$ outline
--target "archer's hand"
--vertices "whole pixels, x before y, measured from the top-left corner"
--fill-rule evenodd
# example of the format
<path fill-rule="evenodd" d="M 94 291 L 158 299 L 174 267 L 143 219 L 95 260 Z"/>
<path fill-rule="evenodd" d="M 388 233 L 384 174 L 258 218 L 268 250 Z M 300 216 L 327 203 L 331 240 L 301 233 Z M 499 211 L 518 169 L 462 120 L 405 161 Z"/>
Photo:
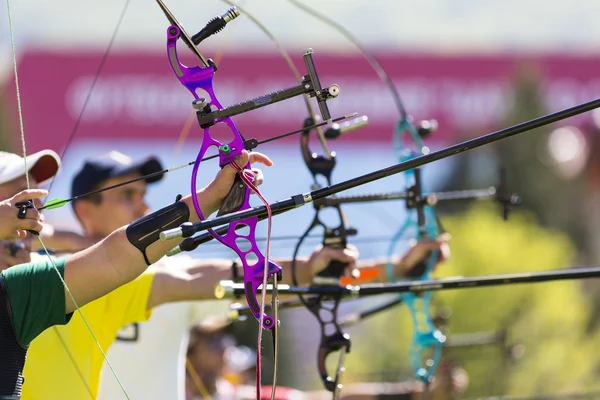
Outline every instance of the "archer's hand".
<path fill-rule="evenodd" d="M 331 261 L 338 261 L 349 264 L 346 268 L 344 276 L 351 276 L 356 268 L 356 263 L 358 259 L 359 255 L 358 249 L 352 245 L 348 245 L 346 248 L 342 249 L 327 247 L 320 245 L 315 248 L 315 249 L 309 258 L 307 262 L 308 263 L 307 268 L 309 268 L 313 276 L 325 269 Z"/>
<path fill-rule="evenodd" d="M 17 203 L 29 200 L 39 199 L 48 196 L 47 190 L 34 189 L 21 191 L 11 198 L 0 202 L 0 239 L 24 239 L 27 235 L 26 230 L 31 230 L 37 232 L 41 231 L 42 227 L 41 218 L 41 214 L 34 208 L 27 209 L 26 217 L 23 219 L 18 218 L 18 210 L 16 206 Z"/>
<path fill-rule="evenodd" d="M 397 261 L 394 261 L 394 272 L 396 277 L 406 276 L 414 267 L 421 262 L 427 263 L 432 254 L 433 251 L 438 251 L 438 257 L 434 269 L 442 262 L 446 260 L 450 257 L 450 249 L 448 243 L 450 236 L 449 234 L 442 234 L 434 241 L 425 241 L 412 243 L 410 248 L 407 253 Z"/>
<path fill-rule="evenodd" d="M 0 271 L 4 270 L 10 267 L 21 264 L 31 262 L 31 240 L 21 240 L 19 241 L 0 241 Z"/>
<path fill-rule="evenodd" d="M 205 215 L 209 215 L 218 209 L 229 192 L 234 182 L 236 176 L 239 172 L 231 165 L 226 165 L 218 172 L 214 180 L 208 186 L 198 193 L 199 197 L 202 196 L 201 206 Z M 269 166 L 274 164 L 267 156 L 257 152 L 248 153 L 245 149 L 236 159 L 237 164 L 243 167 L 248 163 L 258 163 Z M 263 176 L 261 171 L 257 169 L 252 169 L 253 174 L 255 175 L 253 183 L 257 186 L 263 183 Z"/>

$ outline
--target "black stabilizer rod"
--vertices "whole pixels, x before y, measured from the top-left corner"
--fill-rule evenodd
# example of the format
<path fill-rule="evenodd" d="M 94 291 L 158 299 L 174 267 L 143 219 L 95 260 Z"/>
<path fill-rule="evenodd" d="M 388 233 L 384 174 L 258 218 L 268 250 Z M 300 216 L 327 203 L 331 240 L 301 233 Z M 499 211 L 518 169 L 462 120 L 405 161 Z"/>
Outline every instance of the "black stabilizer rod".
<path fill-rule="evenodd" d="M 482 136 L 424 155 L 345 181 L 325 187 L 303 194 L 299 194 L 272 204 L 271 208 L 274 213 L 281 213 L 309 203 L 383 178 L 410 170 L 458 154 L 543 126 L 595 109 L 600 107 L 600 98 L 592 101 L 569 108 Z M 263 219 L 267 214 L 265 205 L 188 225 L 185 229 L 177 228 L 161 232 L 160 237 L 163 241 L 176 238 L 193 236 L 197 232 L 223 225 L 239 220 L 256 216 Z"/>

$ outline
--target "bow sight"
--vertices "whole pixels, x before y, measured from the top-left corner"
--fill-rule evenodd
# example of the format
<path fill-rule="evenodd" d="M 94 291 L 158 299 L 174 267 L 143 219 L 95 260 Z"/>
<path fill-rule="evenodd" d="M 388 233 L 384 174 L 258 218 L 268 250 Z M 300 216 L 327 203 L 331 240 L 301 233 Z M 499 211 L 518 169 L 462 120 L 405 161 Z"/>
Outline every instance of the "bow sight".
<path fill-rule="evenodd" d="M 237 17 L 239 13 L 235 7 L 230 8 L 225 14 L 212 20 L 198 33 L 191 38 L 161 0 L 156 0 L 172 25 L 167 30 L 168 43 L 167 50 L 170 64 L 175 74 L 186 88 L 196 97 L 192 107 L 197 111 L 198 124 L 204 129 L 213 126 L 216 122 L 275 103 L 301 95 L 306 95 L 317 99 L 322 119 L 330 123 L 332 119 L 326 101 L 338 96 L 341 88 L 335 84 L 322 88 L 313 59 L 313 49 L 309 48 L 303 52 L 304 61 L 308 74 L 302 77 L 302 81 L 297 85 L 289 88 L 274 92 L 224 108 L 218 107 L 214 111 L 211 107 L 214 96 L 212 90 L 207 92 L 212 99 L 198 98 L 194 91 L 198 86 L 192 87 L 190 80 L 197 81 L 198 75 L 204 73 L 194 68 L 188 68 L 179 62 L 176 46 L 177 39 L 181 39 L 199 59 L 205 67 L 211 67 L 213 74 L 218 69 L 212 60 L 204 58 L 196 46 L 203 40 L 223 29 L 227 23 Z M 208 70 L 206 74 L 206 79 L 213 78 Z"/>
<path fill-rule="evenodd" d="M 327 105 L 326 101 L 338 96 L 340 89 L 338 85 L 332 85 L 326 88 L 322 88 L 315 68 L 312 56 L 314 49 L 306 49 L 303 54 L 304 60 L 308 73 L 308 75 L 302 77 L 302 82 L 293 87 L 274 92 L 221 109 L 213 111 L 206 99 L 199 99 L 194 103 L 194 107 L 197 111 L 197 118 L 201 128 L 205 129 L 213 125 L 219 120 L 221 120 L 260 108 L 264 106 L 305 94 L 311 97 L 316 97 L 321 113 L 323 120 L 331 123 L 332 118 Z"/>

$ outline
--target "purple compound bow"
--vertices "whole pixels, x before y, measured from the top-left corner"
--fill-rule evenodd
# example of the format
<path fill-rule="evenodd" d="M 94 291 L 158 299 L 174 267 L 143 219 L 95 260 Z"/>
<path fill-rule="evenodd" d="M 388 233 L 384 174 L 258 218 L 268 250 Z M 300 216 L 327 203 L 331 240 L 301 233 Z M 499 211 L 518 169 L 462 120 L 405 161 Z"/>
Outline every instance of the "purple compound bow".
<path fill-rule="evenodd" d="M 228 232 L 223 235 L 217 234 L 214 230 L 210 230 L 211 234 L 223 244 L 233 249 L 239 255 L 244 271 L 244 282 L 246 289 L 246 298 L 256 318 L 260 320 L 261 312 L 256 293 L 263 280 L 265 258 L 257 246 L 255 239 L 255 231 L 258 218 L 254 217 L 231 223 Z M 214 107 L 219 110 L 224 109 L 214 93 L 213 84 L 213 79 L 216 68 L 210 61 L 204 61 L 203 57 L 198 56 L 205 66 L 186 67 L 180 62 L 176 47 L 178 39 L 182 38 L 186 44 L 193 43 L 189 37 L 177 22 L 173 19 L 174 24 L 167 29 L 167 55 L 173 71 L 183 86 L 187 88 L 194 97 L 193 106 L 198 115 L 208 112 Z M 228 143 L 222 143 L 211 136 L 211 125 L 200 124 L 204 127 L 202 145 L 194 164 L 191 179 L 191 194 L 196 192 L 198 171 L 201 161 L 212 146 L 218 147 L 219 157 L 219 164 L 221 168 L 230 163 L 245 149 L 243 137 L 231 119 L 227 117 L 213 121 L 214 125 L 219 124 L 226 124 L 233 134 L 233 139 Z M 250 208 L 250 198 L 251 190 L 245 186 L 237 177 L 236 181 L 224 205 L 219 211 L 218 215 Z M 200 220 L 205 219 L 196 196 L 192 196 L 194 208 Z M 263 315 L 263 328 L 270 329 L 274 326 L 274 317 Z M 270 276 L 282 271 L 280 267 L 269 261 L 267 274 Z M 244 225 L 248 227 L 242 235 L 235 230 L 237 225 Z M 197 89 L 201 89 L 208 95 L 207 99 L 199 98 Z M 250 162 L 243 167 L 250 170 Z M 196 48 L 194 44 L 190 47 Z"/>
<path fill-rule="evenodd" d="M 287 99 L 301 95 L 316 97 L 324 120 L 332 119 L 325 101 L 339 95 L 339 88 L 336 84 L 326 88 L 321 87 L 312 58 L 312 50 L 305 51 L 304 58 L 308 73 L 298 85 L 224 108 L 218 100 L 213 89 L 213 77 L 217 69 L 212 60 L 203 57 L 196 46 L 202 40 L 219 31 L 240 13 L 233 7 L 222 16 L 214 19 L 199 33 L 191 37 L 185 31 L 161 0 L 157 0 L 171 24 L 167 29 L 167 57 L 174 73 L 184 87 L 188 89 L 194 98 L 192 104 L 196 112 L 198 122 L 203 131 L 202 145 L 193 168 L 191 180 L 191 191 L 195 194 L 199 166 L 207 151 L 213 146 L 218 149 L 220 168 L 230 163 L 246 148 L 246 141 L 230 117 Z M 268 262 L 267 276 L 279 275 L 282 269 L 271 261 L 267 261 L 256 244 L 255 231 L 258 217 L 251 217 L 230 223 L 228 231 L 222 235 L 211 229 L 210 233 L 218 240 L 235 251 L 239 257 L 243 266 L 244 276 L 245 295 L 255 317 L 262 322 L 263 328 L 270 330 L 275 326 L 275 318 L 262 314 L 257 295 L 257 290 L 263 283 L 265 262 Z M 251 208 L 249 199 L 252 191 L 238 177 L 218 214 L 222 215 Z M 176 46 L 180 38 L 201 61 L 202 66 L 187 67 L 180 62 Z M 223 143 L 215 139 L 211 134 L 211 128 L 220 124 L 226 125 L 234 137 L 229 143 Z M 192 196 L 195 210 L 201 221 L 204 217 L 196 198 Z M 200 98 L 199 93 L 206 94 L 206 98 Z M 239 229 L 245 233 L 238 233 L 235 229 Z M 244 168 L 250 169 L 249 162 Z"/>

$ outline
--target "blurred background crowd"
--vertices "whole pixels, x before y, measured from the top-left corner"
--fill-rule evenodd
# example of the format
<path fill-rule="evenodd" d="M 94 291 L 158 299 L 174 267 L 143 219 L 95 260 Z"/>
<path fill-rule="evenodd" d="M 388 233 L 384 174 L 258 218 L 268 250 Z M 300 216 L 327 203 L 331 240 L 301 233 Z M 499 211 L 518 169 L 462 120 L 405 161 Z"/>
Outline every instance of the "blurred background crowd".
<path fill-rule="evenodd" d="M 440 128 L 426 140 L 429 147 L 434 150 L 600 96 L 600 26 L 596 20 L 600 7 L 597 1 L 536 0 L 506 1 L 306 0 L 307 4 L 336 20 L 361 40 L 380 60 L 415 120 L 436 119 Z M 124 4 L 123 0 L 42 2 L 21 0 L 12 5 L 27 152 L 50 148 L 63 155 L 61 170 L 52 186 L 50 198 L 68 198 L 72 177 L 84 159 L 115 149 L 135 159 L 156 155 L 167 168 L 194 160 L 201 144 L 201 130 L 194 125 L 187 135 L 191 97 L 173 76 L 165 51 L 167 21 L 154 1 L 131 1 L 109 52 L 105 53 Z M 505 168 L 509 191 L 519 193 L 523 201 L 504 222 L 498 205 L 488 201 L 455 202 L 437 207 L 443 225 L 451 235 L 452 258 L 436 272 L 436 277 L 467 276 L 600 265 L 600 155 L 600 113 L 592 112 L 424 167 L 423 172 L 427 191 L 484 188 L 498 184 L 500 168 Z M 538 395 L 599 392 L 600 357 L 596 351 L 600 335 L 600 284 L 592 280 L 439 292 L 434 295 L 434 317 L 449 339 L 440 369 L 450 387 L 442 398 L 480 398 L 503 395 L 530 397 Z M 302 72 L 302 50 L 311 47 L 322 84 L 340 84 L 340 97 L 329 102 L 334 117 L 355 112 L 369 116 L 369 125 L 329 144 L 339 159 L 333 178 L 334 183 L 396 163 L 391 141 L 398 114 L 389 91 L 357 49 L 336 31 L 282 0 L 247 0 L 241 4 L 261 20 L 289 52 Z M 228 105 L 296 84 L 293 76 L 271 41 L 243 15 L 201 46 L 202 53 L 218 62 L 215 90 L 221 103 Z M 344 378 L 345 384 L 398 383 L 412 380 L 408 359 L 413 323 L 402 305 L 349 328 L 353 343 Z M 252 383 L 257 324 L 253 319 L 224 326 L 200 325 L 192 329 L 188 354 L 200 376 L 207 367 L 230 384 Z M 304 309 L 282 311 L 279 384 L 304 391 L 321 390 L 316 368 L 317 324 Z M 403 202 L 345 206 L 348 221 L 359 231 L 353 242 L 365 258 L 384 257 L 391 237 L 406 216 Z M 311 179 L 301 157 L 298 137 L 293 136 L 259 148 L 276 163 L 265 171 L 264 195 L 272 201 L 309 190 Z M 300 127 L 307 116 L 300 97 L 233 118 L 244 136 L 262 139 Z M 0 150 L 21 153 L 7 18 L 3 12 L 1 44 Z M 190 33 L 199 30 L 211 17 L 222 14 L 229 6 L 217 0 L 173 0 L 167 4 Z M 152 210 L 171 202 L 177 193 L 189 193 L 190 168 L 168 173 L 160 183 L 149 188 L 147 199 Z M 307 228 L 314 210 L 307 207 L 274 218 L 273 237 L 296 236 Z M 45 220 L 57 228 L 81 232 L 70 207 L 47 211 Z M 352 190 L 356 194 L 402 190 L 402 180 L 395 176 Z M 193 256 L 235 258 L 228 248 L 211 243 L 200 247 Z M 273 256 L 291 257 L 295 241 L 274 241 Z M 343 305 L 341 314 L 372 306 L 377 300 L 356 300 Z M 190 374 L 188 385 L 190 399 L 203 397 Z M 209 348 L 221 350 L 210 367 L 209 357 L 194 357 L 197 351 L 206 354 Z M 270 377 L 270 345 L 265 345 L 265 385 Z"/>

